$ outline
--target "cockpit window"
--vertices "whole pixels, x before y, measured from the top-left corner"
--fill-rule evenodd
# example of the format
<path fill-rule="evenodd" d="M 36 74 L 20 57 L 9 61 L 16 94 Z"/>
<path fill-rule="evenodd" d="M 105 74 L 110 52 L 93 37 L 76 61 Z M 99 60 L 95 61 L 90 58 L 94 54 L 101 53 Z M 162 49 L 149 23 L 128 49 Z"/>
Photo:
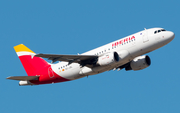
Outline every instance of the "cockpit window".
<path fill-rule="evenodd" d="M 155 31 L 154 34 L 158 33 L 162 31 L 167 31 L 164 29 L 160 29 L 162 30 Z"/>

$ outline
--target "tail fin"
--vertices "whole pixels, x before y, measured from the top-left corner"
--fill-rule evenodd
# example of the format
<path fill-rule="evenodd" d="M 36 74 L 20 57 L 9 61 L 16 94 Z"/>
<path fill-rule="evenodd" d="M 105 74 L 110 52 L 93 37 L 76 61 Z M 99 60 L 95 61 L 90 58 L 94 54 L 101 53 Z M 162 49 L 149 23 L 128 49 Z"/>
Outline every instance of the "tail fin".
<path fill-rule="evenodd" d="M 38 71 L 42 70 L 45 67 L 50 65 L 43 59 L 39 57 L 35 57 L 36 53 L 35 53 L 24 45 L 22 44 L 18 44 L 20 45 L 14 46 L 14 48 L 25 70 L 28 76 L 34 76 L 36 75 Z"/>

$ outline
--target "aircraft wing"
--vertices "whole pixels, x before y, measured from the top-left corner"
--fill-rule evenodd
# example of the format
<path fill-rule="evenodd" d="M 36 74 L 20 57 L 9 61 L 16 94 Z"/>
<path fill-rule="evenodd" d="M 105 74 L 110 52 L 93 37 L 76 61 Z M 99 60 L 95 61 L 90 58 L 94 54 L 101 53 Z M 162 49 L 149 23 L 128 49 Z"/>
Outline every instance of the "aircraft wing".
<path fill-rule="evenodd" d="M 36 80 L 40 77 L 38 76 L 12 76 L 8 77 L 5 79 L 17 80 L 21 80 L 19 81 L 23 80 L 21 81 L 32 80 Z"/>
<path fill-rule="evenodd" d="M 47 60 L 52 60 L 52 64 L 53 63 L 57 61 L 65 61 L 70 63 L 68 64 L 70 64 L 74 62 L 75 63 L 79 63 L 83 65 L 90 64 L 91 64 L 95 61 L 97 61 L 95 60 L 99 57 L 98 56 L 92 55 L 64 55 L 50 54 L 38 54 L 34 56 L 38 57 L 47 58 L 49 59 Z"/>

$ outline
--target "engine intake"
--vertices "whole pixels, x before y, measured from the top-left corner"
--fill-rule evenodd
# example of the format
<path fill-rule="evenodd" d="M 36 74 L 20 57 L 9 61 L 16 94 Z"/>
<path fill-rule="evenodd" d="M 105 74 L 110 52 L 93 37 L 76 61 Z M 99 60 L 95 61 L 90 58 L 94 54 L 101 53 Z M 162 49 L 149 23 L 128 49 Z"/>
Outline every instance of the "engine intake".
<path fill-rule="evenodd" d="M 125 69 L 126 71 L 131 70 L 135 70 L 133 71 L 140 70 L 144 69 L 150 66 L 151 65 L 151 61 L 149 56 L 145 55 L 144 56 L 140 56 L 133 59 L 130 63 Z"/>
<path fill-rule="evenodd" d="M 119 54 L 118 56 L 117 52 L 111 52 L 113 53 L 108 53 L 98 58 L 97 64 L 102 65 L 100 66 L 107 65 L 120 61 L 119 60 Z"/>

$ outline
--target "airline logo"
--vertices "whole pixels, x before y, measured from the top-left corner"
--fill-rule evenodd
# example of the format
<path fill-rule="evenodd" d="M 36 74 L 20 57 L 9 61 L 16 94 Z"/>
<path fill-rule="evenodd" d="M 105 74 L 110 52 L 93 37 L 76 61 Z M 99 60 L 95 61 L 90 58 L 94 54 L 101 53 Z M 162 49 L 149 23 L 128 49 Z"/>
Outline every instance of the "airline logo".
<path fill-rule="evenodd" d="M 112 47 L 117 46 L 124 43 L 134 40 L 135 40 L 135 36 L 132 36 L 132 37 L 121 39 L 121 40 L 116 42 L 112 44 Z"/>

